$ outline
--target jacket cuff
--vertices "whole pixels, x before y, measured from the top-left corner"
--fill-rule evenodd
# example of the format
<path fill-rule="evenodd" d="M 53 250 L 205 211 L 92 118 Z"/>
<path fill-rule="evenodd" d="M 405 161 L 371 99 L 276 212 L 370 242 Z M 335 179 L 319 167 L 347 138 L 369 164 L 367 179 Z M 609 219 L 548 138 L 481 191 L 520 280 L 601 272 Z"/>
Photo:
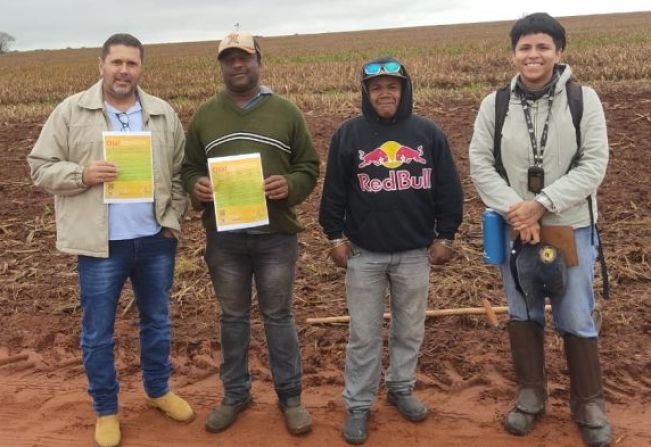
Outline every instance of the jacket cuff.
<path fill-rule="evenodd" d="M 438 232 L 435 239 L 445 239 L 453 241 L 455 238 L 455 233 L 440 232 Z"/>
<path fill-rule="evenodd" d="M 548 211 L 554 213 L 558 212 L 557 211 L 556 207 L 555 207 L 553 202 L 549 196 L 543 191 L 544 192 L 542 192 L 536 196 L 534 200 L 540 204 Z"/>
<path fill-rule="evenodd" d="M 334 232 L 332 233 L 326 233 L 328 240 L 331 241 L 338 239 L 342 239 L 344 236 L 343 237 L 343 232 Z"/>
<path fill-rule="evenodd" d="M 90 188 L 88 184 L 87 186 L 83 181 L 83 172 L 85 168 L 81 166 L 76 170 L 74 174 L 75 184 L 76 182 L 76 187 L 82 189 L 82 190 Z"/>

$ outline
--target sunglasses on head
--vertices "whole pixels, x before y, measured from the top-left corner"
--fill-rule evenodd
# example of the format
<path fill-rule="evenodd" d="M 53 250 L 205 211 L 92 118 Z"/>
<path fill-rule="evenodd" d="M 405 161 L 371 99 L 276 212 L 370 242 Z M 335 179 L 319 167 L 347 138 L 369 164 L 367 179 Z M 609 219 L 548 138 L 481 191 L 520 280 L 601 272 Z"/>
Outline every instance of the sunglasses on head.
<path fill-rule="evenodd" d="M 382 63 L 370 63 L 363 66 L 364 75 L 394 74 L 401 74 L 402 67 L 400 63 L 393 61 Z"/>

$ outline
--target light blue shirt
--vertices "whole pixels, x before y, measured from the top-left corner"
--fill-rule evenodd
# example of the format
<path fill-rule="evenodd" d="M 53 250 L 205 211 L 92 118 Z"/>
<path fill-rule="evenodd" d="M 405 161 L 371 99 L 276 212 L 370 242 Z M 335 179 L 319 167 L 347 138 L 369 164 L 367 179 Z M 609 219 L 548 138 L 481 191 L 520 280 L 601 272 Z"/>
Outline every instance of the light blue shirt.
<path fill-rule="evenodd" d="M 254 106 L 265 96 L 271 95 L 273 93 L 272 89 L 267 86 L 261 85 L 257 94 L 243 105 L 241 109 L 248 110 Z"/>
<path fill-rule="evenodd" d="M 124 204 L 109 204 L 108 212 L 109 232 L 109 240 L 122 240 L 154 235 L 160 231 L 161 227 L 156 220 L 154 203 L 126 203 Z M 141 104 L 138 100 L 127 112 L 122 112 L 116 109 L 107 102 L 103 103 L 110 122 L 110 130 L 115 131 L 129 131 L 133 132 L 142 131 L 144 127 Z"/>

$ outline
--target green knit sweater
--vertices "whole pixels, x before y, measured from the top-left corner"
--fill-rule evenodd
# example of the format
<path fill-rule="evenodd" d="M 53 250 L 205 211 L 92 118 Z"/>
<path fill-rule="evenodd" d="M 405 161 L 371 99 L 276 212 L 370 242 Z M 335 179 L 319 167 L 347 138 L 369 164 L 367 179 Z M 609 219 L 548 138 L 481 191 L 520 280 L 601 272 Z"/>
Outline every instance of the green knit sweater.
<path fill-rule="evenodd" d="M 288 182 L 289 196 L 281 200 L 266 199 L 270 223 L 255 230 L 284 234 L 295 234 L 303 229 L 296 216 L 294 206 L 302 202 L 314 188 L 319 174 L 319 157 L 315 150 L 303 115 L 294 104 L 275 94 L 265 95 L 250 109 L 240 109 L 222 91 L 200 106 L 194 115 L 188 128 L 182 174 L 184 188 L 190 193 L 195 208 L 203 208 L 202 222 L 207 231 L 216 229 L 213 203 L 199 203 L 192 195 L 194 185 L 199 177 L 208 175 L 207 158 L 260 152 L 264 177 L 275 175 L 284 175 Z"/>

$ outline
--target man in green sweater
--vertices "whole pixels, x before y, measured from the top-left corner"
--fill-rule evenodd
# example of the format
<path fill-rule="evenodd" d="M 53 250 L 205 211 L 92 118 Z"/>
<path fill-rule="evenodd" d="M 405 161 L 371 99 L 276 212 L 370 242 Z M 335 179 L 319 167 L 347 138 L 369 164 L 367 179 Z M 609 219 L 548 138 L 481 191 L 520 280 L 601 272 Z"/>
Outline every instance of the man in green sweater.
<path fill-rule="evenodd" d="M 295 105 L 260 84 L 261 50 L 253 35 L 237 31 L 226 36 L 220 43 L 217 55 L 225 88 L 198 108 L 188 128 L 182 175 L 184 187 L 190 194 L 195 207 L 203 209 L 202 220 L 207 234 L 206 261 L 221 308 L 221 336 L 222 358 L 220 372 L 224 393 L 221 405 L 212 412 L 206 422 L 206 429 L 211 432 L 221 432 L 233 423 L 238 413 L 251 403 L 251 382 L 247 363 L 250 335 L 251 280 L 255 279 L 259 307 L 263 317 L 274 385 L 288 429 L 293 435 L 305 433 L 311 430 L 311 417 L 300 401 L 302 372 L 298 338 L 292 311 L 292 292 L 298 247 L 296 234 L 302 230 L 293 207 L 305 200 L 315 186 L 319 172 L 319 159 L 312 142 L 304 117 Z M 261 156 L 269 224 L 244 230 L 220 231 L 216 224 L 211 184 L 208 174 L 207 158 L 257 153 Z"/>

